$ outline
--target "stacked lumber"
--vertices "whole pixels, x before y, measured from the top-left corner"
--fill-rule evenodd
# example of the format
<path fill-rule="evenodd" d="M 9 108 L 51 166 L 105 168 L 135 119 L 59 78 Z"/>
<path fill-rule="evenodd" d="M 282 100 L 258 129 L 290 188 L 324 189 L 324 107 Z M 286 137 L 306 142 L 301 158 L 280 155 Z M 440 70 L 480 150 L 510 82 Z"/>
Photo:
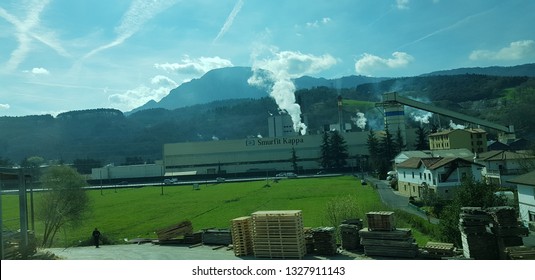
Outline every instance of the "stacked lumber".
<path fill-rule="evenodd" d="M 226 245 L 232 244 L 232 238 L 231 233 L 229 229 L 204 229 L 203 231 L 202 238 L 202 242 L 203 244 L 214 245 L 223 245 L 228 246 Z"/>
<path fill-rule="evenodd" d="M 509 247 L 520 246 L 524 245 L 523 242 L 522 236 L 527 236 L 529 233 L 528 229 L 518 220 L 516 211 L 513 207 L 504 206 L 500 207 L 495 207 L 485 209 L 489 213 L 493 220 L 490 228 L 492 233 L 496 235 L 500 258 L 501 259 L 507 259 L 506 248 Z"/>
<path fill-rule="evenodd" d="M 463 249 L 463 254 L 465 258 L 480 259 L 498 259 L 498 249 L 495 235 L 490 232 L 489 225 L 492 220 L 490 215 L 480 207 L 462 207 L 459 220 L 459 228 L 461 232 L 461 236 Z"/>
<path fill-rule="evenodd" d="M 366 213 L 367 220 L 368 224 L 368 229 L 374 231 L 372 230 L 385 231 L 390 231 L 395 229 L 394 214 L 394 212 L 388 211 L 380 211 L 376 212 L 370 212 Z"/>
<path fill-rule="evenodd" d="M 191 234 L 186 234 L 184 237 L 184 244 L 195 244 L 202 243 L 202 231 L 198 231 Z"/>
<path fill-rule="evenodd" d="M 286 211 L 259 211 L 252 214 L 253 242 L 253 249 L 255 257 L 276 258 L 301 258 L 306 254 L 306 250 L 302 215 L 301 210 L 290 210 Z"/>
<path fill-rule="evenodd" d="M 335 227 L 320 227 L 318 228 L 313 228 L 312 230 L 314 243 L 314 247 L 318 255 L 326 255 L 328 256 L 337 254 L 337 249 L 335 233 Z"/>
<path fill-rule="evenodd" d="M 505 248 L 505 254 L 506 252 L 507 259 L 514 260 L 535 260 L 535 247 L 531 246 L 511 246 L 513 247 L 509 247 Z"/>
<path fill-rule="evenodd" d="M 362 219 L 351 219 L 349 220 L 344 220 L 340 226 L 341 242 L 342 248 L 346 250 L 352 250 L 361 249 L 362 247 L 360 243 L 360 239 L 359 232 L 363 227 L 363 223 Z"/>
<path fill-rule="evenodd" d="M 304 230 L 305 245 L 306 249 L 306 254 L 313 254 L 315 249 L 314 246 L 314 239 L 312 229 L 311 227 L 305 227 Z"/>
<path fill-rule="evenodd" d="M 365 255 L 370 256 L 394 257 L 397 258 L 415 258 L 418 254 L 418 247 L 412 235 L 411 229 L 401 228 L 388 231 L 369 230 L 369 228 L 364 228 L 358 232 L 361 239 L 361 243 L 364 247 L 364 251 Z"/>
<path fill-rule="evenodd" d="M 160 229 L 156 230 L 156 234 L 158 238 L 159 241 L 170 241 L 177 238 L 182 237 L 193 232 L 193 229 L 191 221 L 187 220 L 186 220 L 176 224 Z"/>
<path fill-rule="evenodd" d="M 423 249 L 424 253 L 428 258 L 437 259 L 450 258 L 455 256 L 455 248 L 453 243 L 428 242 L 427 242 L 424 248 Z"/>
<path fill-rule="evenodd" d="M 252 229 L 252 221 L 250 216 L 246 216 L 244 217 L 240 217 L 232 220 L 231 223 L 232 228 L 231 229 L 232 233 L 233 247 L 234 252 L 236 256 L 245 256 L 253 254 Z"/>

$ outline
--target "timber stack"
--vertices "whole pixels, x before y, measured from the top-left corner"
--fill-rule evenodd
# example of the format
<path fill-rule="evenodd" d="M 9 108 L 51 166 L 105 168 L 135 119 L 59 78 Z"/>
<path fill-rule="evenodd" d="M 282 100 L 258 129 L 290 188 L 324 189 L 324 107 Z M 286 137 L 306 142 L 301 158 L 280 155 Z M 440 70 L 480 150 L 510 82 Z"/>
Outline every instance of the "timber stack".
<path fill-rule="evenodd" d="M 233 249 L 236 256 L 245 256 L 253 254 L 252 227 L 252 221 L 251 216 L 244 216 L 232 220 L 231 222 L 232 228 L 231 226 L 233 245 Z"/>
<path fill-rule="evenodd" d="M 253 249 L 255 257 L 268 258 L 297 258 L 301 259 L 306 253 L 305 239 L 304 235 L 303 220 L 301 210 L 290 210 L 286 211 L 260 211 L 252 213 L 252 227 Z"/>
<path fill-rule="evenodd" d="M 180 243 L 184 241 L 184 236 L 190 235 L 193 233 L 193 229 L 191 221 L 186 220 L 179 223 L 160 229 L 156 230 L 156 234 L 158 238 L 159 243 L 162 244 Z"/>
<path fill-rule="evenodd" d="M 465 258 L 483 260 L 489 260 L 498 259 L 498 249 L 495 235 L 490 232 L 489 226 L 492 220 L 490 215 L 480 207 L 462 207 L 459 220 L 459 228 L 461 232 L 461 236 L 463 249 L 463 254 Z"/>
<path fill-rule="evenodd" d="M 422 250 L 421 256 L 423 256 L 432 259 L 444 259 L 450 258 L 455 256 L 455 248 L 453 243 L 428 242 L 427 242 L 425 246 Z"/>
<path fill-rule="evenodd" d="M 340 226 L 341 242 L 342 248 L 346 250 L 353 250 L 362 249 L 362 244 L 361 246 L 359 232 L 363 227 L 363 223 L 362 219 L 349 219 L 342 221 Z"/>
<path fill-rule="evenodd" d="M 501 259 L 507 259 L 506 247 L 524 246 L 522 236 L 527 236 L 529 233 L 528 229 L 518 220 L 516 211 L 513 207 L 505 206 L 500 207 L 495 207 L 485 209 L 489 213 L 493 220 L 490 228 L 492 233 L 496 235 L 500 258 Z"/>
<path fill-rule="evenodd" d="M 382 212 L 370 212 L 366 214 L 368 221 L 368 228 L 364 228 L 358 232 L 361 239 L 361 243 L 364 247 L 364 253 L 368 256 L 376 256 L 402 258 L 415 258 L 418 254 L 418 247 L 412 235 L 411 229 L 403 229 L 405 228 L 395 229 L 394 212 L 380 211 Z"/>
<path fill-rule="evenodd" d="M 335 233 L 335 227 L 320 227 L 318 228 L 313 228 L 312 230 L 315 250 L 318 255 L 322 255 L 331 256 L 337 254 L 337 249 Z"/>

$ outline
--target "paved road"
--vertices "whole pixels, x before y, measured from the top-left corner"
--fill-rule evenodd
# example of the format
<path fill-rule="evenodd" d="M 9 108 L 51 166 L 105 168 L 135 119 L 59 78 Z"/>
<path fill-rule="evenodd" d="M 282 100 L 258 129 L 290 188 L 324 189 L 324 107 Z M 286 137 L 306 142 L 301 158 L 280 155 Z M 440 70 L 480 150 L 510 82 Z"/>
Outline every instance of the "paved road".
<path fill-rule="evenodd" d="M 142 244 L 102 245 L 99 249 L 92 246 L 63 248 L 50 248 L 44 250 L 52 253 L 61 259 L 72 260 L 257 260 L 254 256 L 237 257 L 232 250 L 227 250 L 227 247 L 216 249 L 219 247 L 205 245 L 197 247 L 191 248 L 187 246 L 166 246 L 154 245 L 150 243 Z M 369 260 L 373 259 L 362 254 L 344 251 L 340 251 L 340 253 L 333 256 L 327 256 L 307 255 L 302 259 L 307 260 L 353 260 L 358 259 Z"/>
<path fill-rule="evenodd" d="M 413 207 L 409 206 L 409 202 L 408 197 L 402 196 L 398 192 L 393 190 L 389 185 L 389 182 L 376 179 L 372 177 L 367 177 L 366 180 L 376 185 L 377 189 L 382 201 L 387 205 L 395 209 L 399 209 L 412 214 L 417 215 L 425 219 L 429 218 L 430 222 L 434 224 L 438 224 L 439 220 L 435 218 L 431 217 L 427 217 L 427 215 Z"/>

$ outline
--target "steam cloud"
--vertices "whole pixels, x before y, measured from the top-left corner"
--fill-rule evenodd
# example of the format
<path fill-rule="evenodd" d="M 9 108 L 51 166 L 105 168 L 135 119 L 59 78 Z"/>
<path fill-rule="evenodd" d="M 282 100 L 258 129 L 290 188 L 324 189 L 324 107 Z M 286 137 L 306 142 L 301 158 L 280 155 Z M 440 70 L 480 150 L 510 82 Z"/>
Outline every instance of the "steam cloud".
<path fill-rule="evenodd" d="M 456 124 L 452 121 L 454 120 L 450 120 L 450 123 L 449 124 L 450 128 L 455 129 L 465 129 L 466 127 L 466 126 L 458 124 Z"/>
<path fill-rule="evenodd" d="M 420 124 L 424 123 L 425 124 L 429 124 L 429 120 L 432 116 L 433 115 L 432 113 L 418 110 L 417 112 L 411 112 L 410 115 L 413 120 L 420 123 Z"/>
<path fill-rule="evenodd" d="M 356 117 L 351 117 L 351 119 L 357 127 L 358 127 L 363 130 L 364 130 L 365 127 L 367 122 L 367 118 L 365 117 L 364 113 L 358 112 L 356 115 Z"/>
<path fill-rule="evenodd" d="M 285 51 L 277 52 L 274 50 L 270 50 L 270 57 L 263 59 L 259 59 L 257 55 L 253 55 L 253 75 L 247 80 L 250 85 L 267 88 L 271 97 L 275 100 L 280 110 L 286 111 L 291 116 L 295 131 L 299 132 L 303 135 L 306 134 L 306 125 L 301 122 L 301 109 L 299 105 L 295 103 L 296 101 L 294 93 L 296 89 L 292 79 L 326 70 L 337 62 L 331 55 L 316 56 L 308 54 L 303 54 L 299 52 Z"/>

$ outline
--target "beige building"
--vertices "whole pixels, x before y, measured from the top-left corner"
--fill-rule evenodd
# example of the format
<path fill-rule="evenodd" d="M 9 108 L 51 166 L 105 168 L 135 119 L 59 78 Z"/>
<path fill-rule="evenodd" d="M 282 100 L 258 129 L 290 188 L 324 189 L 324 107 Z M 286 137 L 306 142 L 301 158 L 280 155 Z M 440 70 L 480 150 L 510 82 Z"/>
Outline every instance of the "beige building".
<path fill-rule="evenodd" d="M 285 171 L 292 170 L 292 149 L 294 149 L 298 159 L 297 164 L 300 170 L 307 170 L 320 169 L 320 149 L 322 142 L 322 135 L 305 135 L 301 136 L 290 136 L 263 138 L 253 138 L 237 140 L 227 140 L 203 142 L 192 142 L 163 144 L 163 158 L 165 174 L 172 174 L 178 172 L 189 172 L 194 171 L 198 174 L 211 174 L 271 171 Z M 347 166 L 356 168 L 359 164 L 355 158 L 358 155 L 368 155 L 367 138 L 368 132 L 352 132 L 342 134 L 347 145 L 349 157 Z"/>
<path fill-rule="evenodd" d="M 469 150 L 473 153 L 481 153 L 487 151 L 487 140 L 486 131 L 482 129 L 457 129 L 453 130 L 446 130 L 435 133 L 429 134 L 429 144 L 431 150 L 435 150 L 456 149 L 465 148 Z"/>

